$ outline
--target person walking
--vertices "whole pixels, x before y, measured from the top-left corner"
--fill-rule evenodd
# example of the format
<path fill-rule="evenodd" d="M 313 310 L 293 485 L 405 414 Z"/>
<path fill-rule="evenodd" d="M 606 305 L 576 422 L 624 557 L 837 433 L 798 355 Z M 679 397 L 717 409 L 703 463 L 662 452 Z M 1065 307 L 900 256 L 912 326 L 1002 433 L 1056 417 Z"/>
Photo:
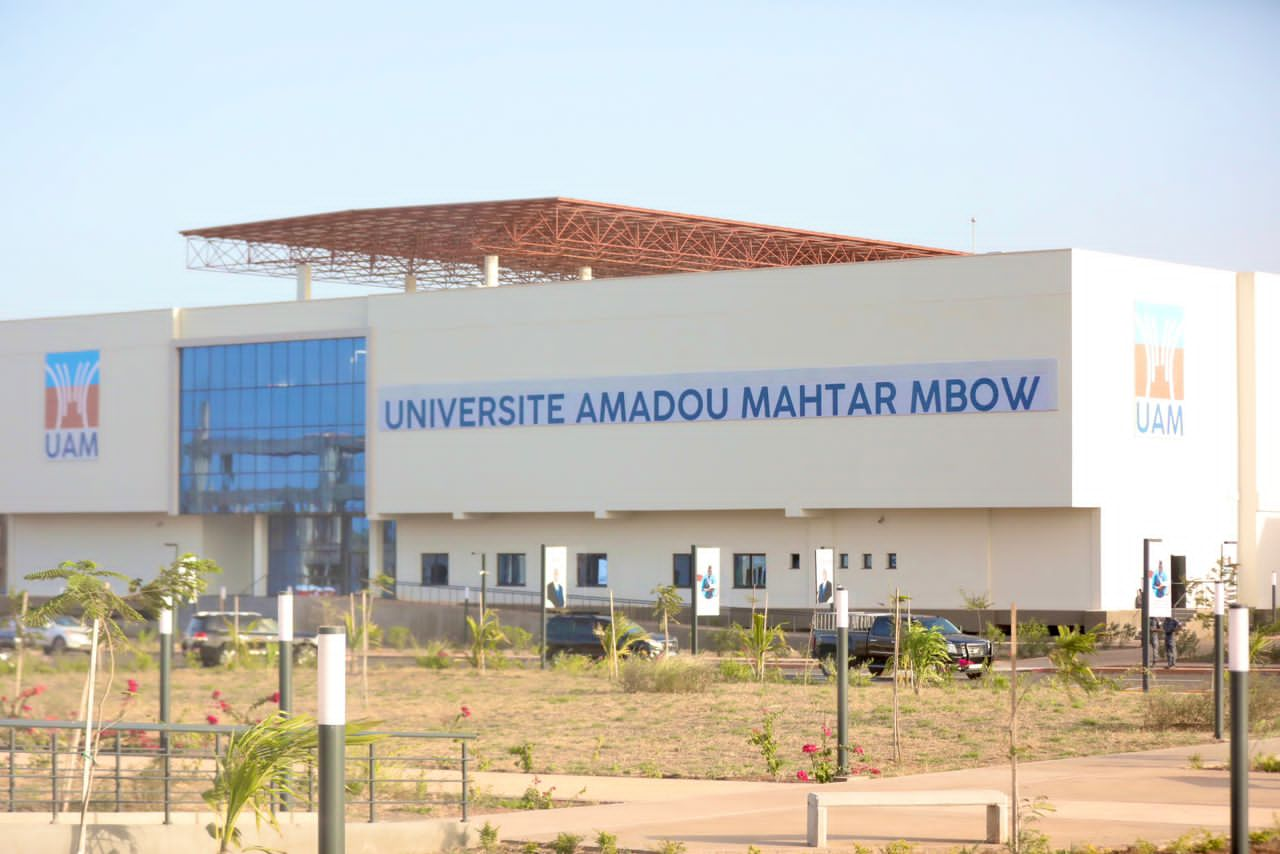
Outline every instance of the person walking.
<path fill-rule="evenodd" d="M 1181 624 L 1176 618 L 1171 615 L 1164 619 L 1162 626 L 1164 634 L 1164 642 L 1167 665 L 1171 670 L 1176 664 L 1176 634 L 1180 628 Z"/>

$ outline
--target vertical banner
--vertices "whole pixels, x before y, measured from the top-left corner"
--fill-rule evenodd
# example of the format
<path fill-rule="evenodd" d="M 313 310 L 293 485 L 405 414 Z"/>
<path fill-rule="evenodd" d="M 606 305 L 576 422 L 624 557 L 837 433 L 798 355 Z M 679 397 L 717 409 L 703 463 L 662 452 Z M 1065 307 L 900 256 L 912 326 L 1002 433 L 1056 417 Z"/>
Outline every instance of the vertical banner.
<path fill-rule="evenodd" d="M 553 609 L 563 609 L 567 603 L 567 547 L 559 546 L 547 546 L 546 551 L 545 580 L 544 596 L 545 607 Z"/>
<path fill-rule="evenodd" d="M 815 578 L 816 604 L 823 605 L 832 602 L 833 594 L 834 550 L 830 548 L 818 548 L 815 552 Z"/>
<path fill-rule="evenodd" d="M 720 569 L 720 549 L 711 547 L 694 547 L 694 555 L 695 587 L 694 592 L 695 616 L 718 616 L 720 612 L 720 588 L 721 582 Z"/>
<path fill-rule="evenodd" d="M 1169 549 L 1160 541 L 1153 540 L 1148 542 L 1148 565 L 1149 569 L 1148 586 L 1149 618 L 1164 618 L 1172 615 L 1172 589 L 1171 562 Z"/>

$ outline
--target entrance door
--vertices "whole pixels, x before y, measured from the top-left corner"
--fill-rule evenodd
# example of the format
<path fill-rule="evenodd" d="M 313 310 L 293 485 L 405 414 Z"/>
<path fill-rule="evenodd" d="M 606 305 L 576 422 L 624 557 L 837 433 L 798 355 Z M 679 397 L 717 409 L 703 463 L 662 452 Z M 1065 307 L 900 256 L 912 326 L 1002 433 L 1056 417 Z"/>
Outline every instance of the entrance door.
<path fill-rule="evenodd" d="M 1173 599 L 1173 606 L 1183 608 L 1190 606 L 1186 601 L 1187 586 L 1186 579 L 1185 556 L 1172 555 L 1170 559 L 1171 591 Z"/>

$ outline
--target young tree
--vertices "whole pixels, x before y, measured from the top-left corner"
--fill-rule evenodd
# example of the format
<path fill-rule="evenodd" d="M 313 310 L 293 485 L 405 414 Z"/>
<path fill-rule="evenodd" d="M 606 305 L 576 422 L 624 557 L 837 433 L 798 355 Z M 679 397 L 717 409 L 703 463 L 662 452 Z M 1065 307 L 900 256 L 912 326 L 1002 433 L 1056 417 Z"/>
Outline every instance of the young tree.
<path fill-rule="evenodd" d="M 950 657 L 947 651 L 947 640 L 938 627 L 926 628 L 918 622 L 909 622 L 902 640 L 904 645 L 902 650 L 904 669 L 910 678 L 914 692 L 918 696 L 924 684 L 939 682 L 950 670 Z"/>
<path fill-rule="evenodd" d="M 735 624 L 730 627 L 730 631 L 739 648 L 748 659 L 758 681 L 764 682 L 766 661 L 767 657 L 781 655 L 789 652 L 790 648 L 786 640 L 785 630 L 782 624 L 769 627 L 767 623 L 767 613 L 753 613 L 751 629 Z"/>
<path fill-rule="evenodd" d="M 649 638 L 650 634 L 623 614 L 614 614 L 607 626 L 597 625 L 592 629 L 601 644 L 602 650 L 608 664 L 611 678 L 618 678 L 618 659 L 630 656 L 636 648 Z"/>
<path fill-rule="evenodd" d="M 480 621 L 468 616 L 466 620 L 471 636 L 471 659 L 473 666 L 477 667 L 481 672 L 485 672 L 485 655 L 487 651 L 495 651 L 500 644 L 507 642 L 507 638 L 501 627 L 497 614 L 491 610 L 485 610 L 480 616 Z"/>
<path fill-rule="evenodd" d="M 661 585 L 650 591 L 657 596 L 652 615 L 660 620 L 663 635 L 666 639 L 663 649 L 663 658 L 667 656 L 670 646 L 669 624 L 677 622 L 677 618 L 683 606 L 682 600 L 678 588 L 674 585 Z"/>
<path fill-rule="evenodd" d="M 76 854 L 83 854 L 85 843 L 85 826 L 92 783 L 93 770 L 101 729 L 94 731 L 93 725 L 100 644 L 105 644 L 108 663 L 107 679 L 97 710 L 101 722 L 101 703 L 110 692 L 115 673 L 114 645 L 125 638 L 121 623 L 145 621 L 141 611 L 169 607 L 171 603 L 193 599 L 206 586 L 205 573 L 218 571 L 215 564 L 187 555 L 158 572 L 156 578 L 145 583 L 138 579 L 131 580 L 121 573 L 101 568 L 91 561 L 67 561 L 52 569 L 27 574 L 27 581 L 64 581 L 63 591 L 27 614 L 27 624 L 34 627 L 44 626 L 56 616 L 77 613 L 91 625 L 90 665 L 85 682 L 83 713 L 84 717 L 80 830 Z M 112 581 L 122 582 L 130 592 L 126 597 L 116 594 Z"/>

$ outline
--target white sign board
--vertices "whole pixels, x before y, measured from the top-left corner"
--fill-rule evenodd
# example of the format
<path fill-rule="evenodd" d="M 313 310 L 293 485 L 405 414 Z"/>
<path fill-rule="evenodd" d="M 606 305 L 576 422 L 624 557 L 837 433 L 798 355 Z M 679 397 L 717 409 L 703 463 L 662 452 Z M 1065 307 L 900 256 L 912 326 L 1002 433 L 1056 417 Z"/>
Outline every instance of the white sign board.
<path fill-rule="evenodd" d="M 1168 549 L 1160 542 L 1148 543 L 1148 604 L 1150 617 L 1161 618 L 1172 616 L 1172 584 L 1171 561 Z"/>
<path fill-rule="evenodd" d="M 832 602 L 833 591 L 834 555 L 834 550 L 829 548 L 820 548 L 815 551 L 815 576 L 816 605 L 824 605 Z"/>
<path fill-rule="evenodd" d="M 718 616 L 720 612 L 720 588 L 721 582 L 720 549 L 708 547 L 694 547 L 694 599 L 696 616 Z"/>
<path fill-rule="evenodd" d="M 567 547 L 559 546 L 547 546 L 545 550 L 545 607 L 552 609 L 563 609 L 567 603 Z"/>

